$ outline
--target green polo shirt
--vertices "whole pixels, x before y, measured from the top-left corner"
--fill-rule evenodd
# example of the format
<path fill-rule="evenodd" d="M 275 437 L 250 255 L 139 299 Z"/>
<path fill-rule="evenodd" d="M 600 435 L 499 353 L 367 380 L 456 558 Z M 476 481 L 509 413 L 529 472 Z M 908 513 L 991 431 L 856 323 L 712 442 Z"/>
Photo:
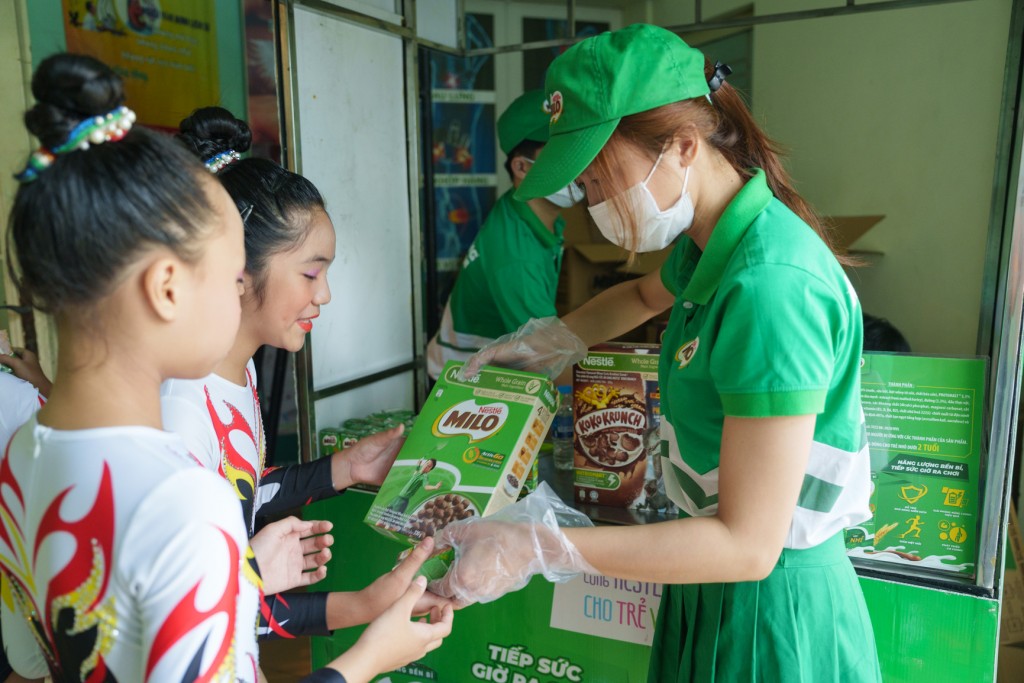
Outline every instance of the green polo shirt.
<path fill-rule="evenodd" d="M 860 397 L 859 370 L 862 348 L 862 318 L 856 294 L 837 260 L 815 232 L 770 192 L 763 172 L 758 169 L 727 207 L 711 234 L 704 253 L 685 235 L 661 269 L 662 283 L 676 298 L 663 342 L 659 372 L 663 418 L 663 451 L 675 476 L 666 478 L 674 498 L 686 515 L 709 515 L 717 511 L 719 458 L 724 417 L 817 416 L 811 455 L 787 547 L 802 548 L 817 545 L 842 529 L 869 518 L 870 466 Z"/>
<path fill-rule="evenodd" d="M 527 203 L 516 200 L 511 189 L 498 199 L 469 250 L 450 296 L 440 329 L 428 350 L 428 368 L 435 377 L 447 360 L 463 360 L 490 341 L 504 334 L 514 331 L 530 319 L 556 315 L 555 298 L 563 252 L 564 219 L 558 217 L 551 232 L 533 212 Z"/>

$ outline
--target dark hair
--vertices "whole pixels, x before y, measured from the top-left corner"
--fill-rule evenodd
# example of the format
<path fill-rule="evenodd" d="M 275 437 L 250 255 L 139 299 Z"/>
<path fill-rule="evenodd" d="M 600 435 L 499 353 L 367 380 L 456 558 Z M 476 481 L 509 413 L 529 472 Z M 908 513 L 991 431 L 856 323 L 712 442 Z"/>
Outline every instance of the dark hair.
<path fill-rule="evenodd" d="M 311 181 L 266 159 L 246 158 L 226 166 L 217 175 L 244 218 L 246 262 L 246 270 L 253 279 L 253 289 L 258 301 L 262 302 L 266 283 L 266 269 L 271 256 L 300 244 L 305 236 L 309 218 L 317 210 L 325 210 L 323 198 Z M 181 122 L 177 138 L 198 157 L 204 161 L 231 149 L 240 154 L 249 150 L 252 138 L 250 127 L 226 109 L 219 107 L 199 108 Z"/>
<path fill-rule="evenodd" d="M 504 163 L 504 166 L 509 176 L 510 180 L 514 180 L 514 177 L 511 164 L 514 158 L 518 156 L 534 159 L 539 150 L 543 148 L 545 143 L 528 140 L 524 140 L 514 147 L 508 154 Z"/>
<path fill-rule="evenodd" d="M 135 126 L 121 141 L 103 143 L 61 154 L 33 181 L 19 185 L 10 216 L 8 239 L 13 239 L 17 268 L 8 254 L 8 270 L 25 300 L 47 313 L 79 312 L 107 294 L 127 266 L 145 249 L 161 244 L 188 261 L 198 256 L 195 241 L 208 229 L 213 211 L 204 188 L 208 173 L 168 137 Z M 87 118 L 106 114 L 121 105 L 124 99 L 122 80 L 106 65 L 92 57 L 60 53 L 43 60 L 32 78 L 32 92 L 37 102 L 24 116 L 25 126 L 48 149 L 60 146 L 78 124 Z"/>
<path fill-rule="evenodd" d="M 760 129 L 737 90 L 725 81 L 711 96 L 711 102 L 703 97 L 679 101 L 622 118 L 608 143 L 595 160 L 593 168 L 620 215 L 632 216 L 632 208 L 623 196 L 617 171 L 621 162 L 617 153 L 618 146 L 624 141 L 647 150 L 653 160 L 683 127 L 693 124 L 713 148 L 718 150 L 744 180 L 752 178 L 752 169 L 759 168 L 765 172 L 767 184 L 773 194 L 813 229 L 843 264 L 858 265 L 859 261 L 844 254 L 835 247 L 829 231 L 809 204 L 796 192 L 791 179 L 781 161 L 782 149 Z M 715 74 L 714 64 L 705 58 L 705 77 L 709 79 Z"/>
<path fill-rule="evenodd" d="M 901 332 L 886 319 L 863 313 L 863 351 L 876 351 L 910 353 L 911 348 L 908 342 Z"/>

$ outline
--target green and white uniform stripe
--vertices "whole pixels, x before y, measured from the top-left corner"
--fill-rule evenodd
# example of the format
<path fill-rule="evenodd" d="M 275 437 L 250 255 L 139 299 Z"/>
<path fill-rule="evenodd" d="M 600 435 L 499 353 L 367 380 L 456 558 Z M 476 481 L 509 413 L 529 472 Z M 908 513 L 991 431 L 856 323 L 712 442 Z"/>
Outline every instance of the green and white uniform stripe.
<path fill-rule="evenodd" d="M 669 495 L 689 517 L 715 514 L 718 501 L 718 469 L 724 416 L 757 417 L 817 414 L 814 440 L 798 504 L 785 547 L 797 549 L 817 546 L 846 527 L 869 519 L 870 463 L 859 393 L 859 367 L 862 343 L 862 318 L 857 296 L 837 261 L 813 231 L 769 192 L 762 172 L 757 173 L 730 204 L 713 233 L 703 254 L 690 239 L 684 238 L 662 268 L 662 282 L 677 298 L 663 343 L 660 373 L 663 416 L 663 455 L 668 461 L 666 484 Z"/>
<path fill-rule="evenodd" d="M 839 264 L 818 236 L 770 192 L 759 170 L 730 203 L 711 235 L 703 253 L 685 235 L 662 269 L 662 282 L 677 297 L 663 341 L 659 370 L 666 490 L 685 516 L 710 516 L 718 511 L 721 438 L 725 417 L 817 416 L 811 452 L 785 546 L 772 572 L 762 581 L 665 586 L 648 677 L 651 683 L 793 682 L 798 683 L 877 683 L 881 678 L 871 625 L 855 572 L 846 555 L 841 529 L 869 519 L 870 462 L 860 401 L 862 318 L 858 300 Z M 756 449 L 741 457 L 757 459 Z"/>

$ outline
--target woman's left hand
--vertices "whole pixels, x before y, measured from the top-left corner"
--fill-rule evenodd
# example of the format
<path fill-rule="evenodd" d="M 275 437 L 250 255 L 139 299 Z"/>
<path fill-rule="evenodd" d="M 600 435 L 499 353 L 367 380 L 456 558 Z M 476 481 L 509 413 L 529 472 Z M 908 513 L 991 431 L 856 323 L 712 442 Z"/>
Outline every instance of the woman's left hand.
<path fill-rule="evenodd" d="M 442 529 L 435 542 L 438 549 L 450 547 L 455 551 L 455 560 L 447 574 L 431 584 L 431 590 L 442 596 L 452 598 L 459 607 L 479 602 L 493 601 L 508 593 L 525 587 L 533 575 L 542 575 L 550 581 L 564 582 L 583 572 L 597 573 L 566 535 L 565 530 L 593 526 L 592 522 L 583 514 L 567 506 L 546 483 L 541 483 L 536 490 L 517 502 L 500 510 L 487 518 L 473 517 L 451 523 Z"/>
<path fill-rule="evenodd" d="M 403 424 L 389 430 L 363 438 L 351 447 L 332 455 L 332 476 L 336 490 L 342 490 L 354 484 L 366 484 L 379 486 L 387 475 L 405 439 Z"/>

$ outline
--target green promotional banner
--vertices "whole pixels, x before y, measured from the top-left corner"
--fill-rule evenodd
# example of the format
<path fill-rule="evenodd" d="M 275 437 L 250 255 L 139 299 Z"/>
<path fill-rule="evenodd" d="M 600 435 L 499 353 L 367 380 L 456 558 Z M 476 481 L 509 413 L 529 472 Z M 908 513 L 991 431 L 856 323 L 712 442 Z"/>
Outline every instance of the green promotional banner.
<path fill-rule="evenodd" d="M 418 662 L 375 678 L 375 683 L 469 683 L 480 681 L 499 683 L 644 683 L 661 592 L 660 584 L 609 579 L 602 576 L 585 575 L 565 584 L 553 584 L 536 577 L 526 588 L 488 604 L 475 605 L 456 612 L 452 633 L 442 646 Z M 354 591 L 365 587 L 392 568 L 403 547 L 361 523 L 374 496 L 358 491 L 309 505 L 303 512 L 307 519 L 331 519 L 337 539 L 327 578 L 316 586 L 316 590 Z M 312 639 L 313 666 L 321 667 L 353 645 L 363 629 L 350 628 Z M 346 552 L 340 548 L 358 548 L 358 552 Z"/>
<path fill-rule="evenodd" d="M 865 353 L 861 376 L 862 398 L 872 463 L 872 520 L 846 530 L 846 538 L 851 557 L 966 575 L 975 574 L 977 558 L 977 531 L 986 362 L 982 359 L 936 358 Z"/>

